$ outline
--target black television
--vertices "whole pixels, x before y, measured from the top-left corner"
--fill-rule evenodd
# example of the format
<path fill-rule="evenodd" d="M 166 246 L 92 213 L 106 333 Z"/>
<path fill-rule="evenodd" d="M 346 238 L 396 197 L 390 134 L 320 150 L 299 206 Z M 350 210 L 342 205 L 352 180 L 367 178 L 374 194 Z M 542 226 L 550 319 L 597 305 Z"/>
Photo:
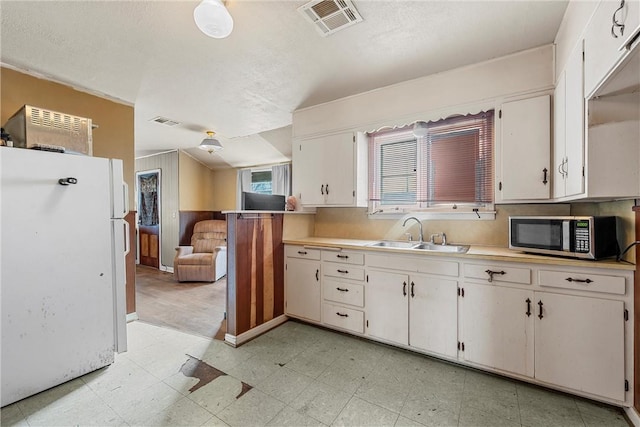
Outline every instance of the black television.
<path fill-rule="evenodd" d="M 248 192 L 242 192 L 242 210 L 252 210 L 275 211 L 284 211 L 285 209 L 286 199 L 284 195 L 271 195 Z"/>

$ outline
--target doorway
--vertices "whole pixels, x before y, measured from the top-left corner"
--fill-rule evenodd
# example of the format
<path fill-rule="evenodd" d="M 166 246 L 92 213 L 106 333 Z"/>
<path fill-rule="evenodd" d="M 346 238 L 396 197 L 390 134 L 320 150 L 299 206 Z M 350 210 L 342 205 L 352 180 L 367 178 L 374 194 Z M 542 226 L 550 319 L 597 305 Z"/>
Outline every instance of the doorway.
<path fill-rule="evenodd" d="M 160 268 L 161 232 L 161 169 L 154 170 L 142 171 L 136 173 L 136 180 L 138 207 L 138 259 L 140 264 L 151 267 Z"/>

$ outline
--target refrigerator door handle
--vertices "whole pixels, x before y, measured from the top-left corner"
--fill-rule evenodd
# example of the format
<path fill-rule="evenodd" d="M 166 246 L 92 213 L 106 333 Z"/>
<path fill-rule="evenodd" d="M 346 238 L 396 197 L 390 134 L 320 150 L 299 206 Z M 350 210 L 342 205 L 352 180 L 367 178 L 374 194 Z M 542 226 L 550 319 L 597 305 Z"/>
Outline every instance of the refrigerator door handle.
<path fill-rule="evenodd" d="M 130 245 L 130 227 L 129 223 L 125 220 L 123 220 L 124 228 L 124 234 L 125 232 L 124 239 L 124 253 L 125 257 L 129 253 L 131 248 Z"/>
<path fill-rule="evenodd" d="M 123 185 L 123 193 L 122 191 L 123 197 L 123 218 L 128 214 L 129 210 L 129 187 L 127 183 L 123 181 L 122 183 Z M 129 250 L 127 248 L 127 254 Z"/>

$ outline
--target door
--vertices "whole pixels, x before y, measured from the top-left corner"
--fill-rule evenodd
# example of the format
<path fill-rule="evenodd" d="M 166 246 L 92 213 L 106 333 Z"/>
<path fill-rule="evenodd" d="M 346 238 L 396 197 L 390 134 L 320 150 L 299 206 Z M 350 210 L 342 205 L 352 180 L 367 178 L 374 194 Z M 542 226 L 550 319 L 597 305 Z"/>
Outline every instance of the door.
<path fill-rule="evenodd" d="M 286 313 L 295 316 L 304 318 L 318 322 L 321 322 L 321 284 L 320 280 L 321 274 L 319 261 L 314 261 L 292 258 L 287 258 L 286 267 Z"/>
<path fill-rule="evenodd" d="M 565 150 L 566 162 L 564 166 L 565 176 L 565 196 L 581 195 L 584 191 L 584 133 L 584 109 L 583 53 L 582 42 L 578 44 L 568 59 L 565 70 L 565 133 Z"/>
<path fill-rule="evenodd" d="M 150 267 L 159 268 L 160 264 L 160 221 L 161 209 L 160 201 L 161 181 L 160 170 L 137 172 L 137 174 L 138 220 L 138 238 L 139 263 Z"/>
<path fill-rule="evenodd" d="M 533 330 L 534 326 L 534 295 L 532 291 L 488 285 L 466 283 L 464 287 L 463 308 L 463 325 L 464 359 L 471 362 L 505 371 L 533 377 L 534 373 L 533 348 L 534 344 Z"/>
<path fill-rule="evenodd" d="M 315 139 L 305 140 L 295 144 L 292 155 L 293 159 L 293 184 L 295 187 L 294 192 L 303 205 L 323 205 L 325 201 L 323 175 L 323 157 L 324 147 L 321 138 Z"/>
<path fill-rule="evenodd" d="M 355 182 L 354 178 L 355 168 L 355 161 L 354 157 L 355 147 L 354 134 L 350 132 L 331 136 L 325 138 L 323 142 L 324 148 L 324 175 L 326 198 L 327 205 L 345 205 L 349 206 L 354 205 L 355 199 L 354 188 Z"/>
<path fill-rule="evenodd" d="M 441 279 L 436 277 L 414 275 L 410 276 L 409 297 L 409 346 L 455 358 L 457 354 L 457 281 Z"/>
<path fill-rule="evenodd" d="M 2 335 L 1 372 L 2 406 L 114 362 L 114 311 L 109 188 L 109 163 L 107 159 L 2 147 L 0 151 L 1 235 L 1 319 Z"/>
<path fill-rule="evenodd" d="M 407 298 L 409 290 L 409 279 L 406 274 L 394 273 L 382 271 L 368 271 L 368 282 L 365 286 L 365 305 L 367 313 L 367 335 L 404 345 L 408 345 L 408 305 Z"/>
<path fill-rule="evenodd" d="M 597 298 L 581 297 L 540 292 L 535 292 L 535 377 L 539 380 L 621 401 L 625 398 L 624 379 L 624 302 Z"/>

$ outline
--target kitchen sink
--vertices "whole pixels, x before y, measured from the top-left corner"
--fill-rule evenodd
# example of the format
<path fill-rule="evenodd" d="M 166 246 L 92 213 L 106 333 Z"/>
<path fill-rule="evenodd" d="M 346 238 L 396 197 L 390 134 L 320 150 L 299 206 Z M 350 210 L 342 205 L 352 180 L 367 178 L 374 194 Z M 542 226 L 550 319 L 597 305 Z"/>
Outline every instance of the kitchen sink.
<path fill-rule="evenodd" d="M 376 247 L 396 248 L 405 249 L 411 249 L 419 243 L 408 241 L 378 241 L 367 246 Z"/>
<path fill-rule="evenodd" d="M 393 248 L 400 249 L 414 249 L 422 251 L 442 252 L 449 253 L 466 253 L 469 249 L 469 245 L 444 245 L 425 242 L 421 243 L 409 241 L 378 241 L 367 245 L 373 247 Z"/>
<path fill-rule="evenodd" d="M 425 242 L 414 246 L 411 248 L 420 250 L 437 252 L 456 253 L 466 253 L 469 249 L 469 245 L 443 245 Z"/>

